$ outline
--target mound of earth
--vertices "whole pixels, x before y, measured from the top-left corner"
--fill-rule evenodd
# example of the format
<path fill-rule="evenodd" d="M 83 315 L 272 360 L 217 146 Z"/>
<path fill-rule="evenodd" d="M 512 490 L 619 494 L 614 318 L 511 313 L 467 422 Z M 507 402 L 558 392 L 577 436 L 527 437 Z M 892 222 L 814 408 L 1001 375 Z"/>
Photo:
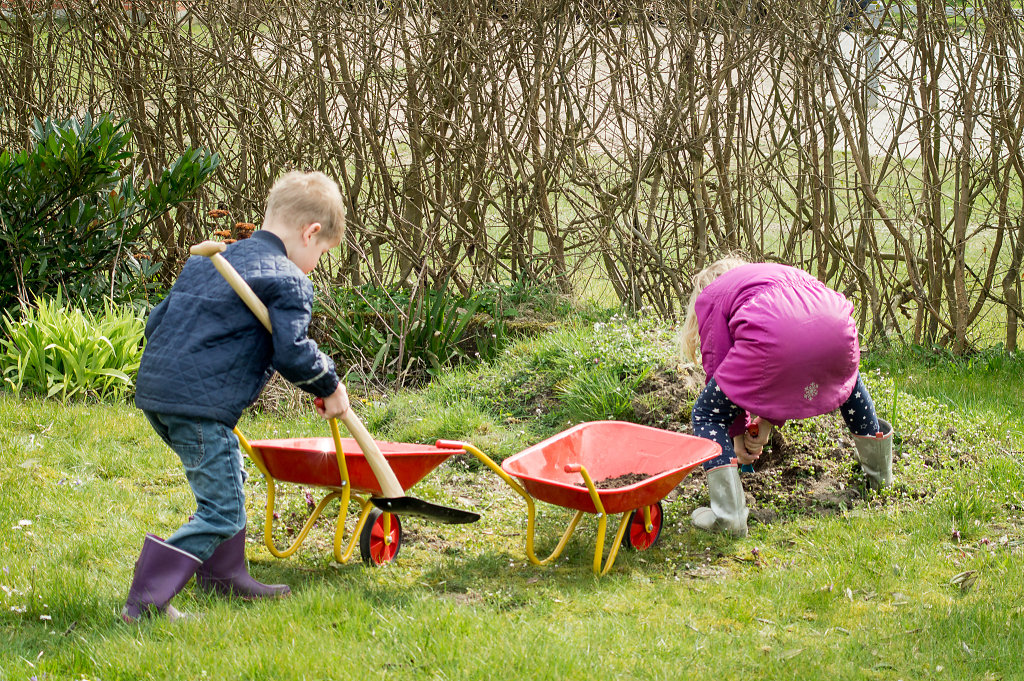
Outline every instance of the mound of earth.
<path fill-rule="evenodd" d="M 868 495 L 865 479 L 855 458 L 854 440 L 837 413 L 788 424 L 774 430 L 769 443 L 754 467 L 754 472 L 740 475 L 753 522 L 769 523 L 783 516 L 836 514 L 866 501 Z M 639 386 L 633 405 L 637 423 L 691 434 L 690 408 L 704 384 L 703 371 L 691 365 L 682 368 L 653 371 Z M 708 504 L 704 472 L 699 466 L 668 496 L 692 507 Z M 912 497 L 925 496 L 925 490 L 904 490 Z M 898 478 L 901 455 L 897 452 L 893 466 Z"/>

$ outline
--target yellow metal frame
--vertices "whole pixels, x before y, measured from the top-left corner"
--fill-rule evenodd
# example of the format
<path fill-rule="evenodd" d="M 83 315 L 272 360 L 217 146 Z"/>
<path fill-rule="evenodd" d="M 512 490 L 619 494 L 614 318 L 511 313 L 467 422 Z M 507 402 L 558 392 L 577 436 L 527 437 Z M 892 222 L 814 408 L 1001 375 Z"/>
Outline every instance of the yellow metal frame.
<path fill-rule="evenodd" d="M 272 555 L 278 558 L 286 558 L 294 554 L 305 540 L 313 525 L 333 499 L 340 499 L 340 508 L 335 530 L 333 546 L 334 559 L 339 563 L 346 563 L 351 559 L 357 542 L 374 507 L 368 494 L 364 499 L 356 495 L 360 508 L 359 518 L 346 544 L 344 538 L 348 506 L 352 496 L 351 487 L 336 419 L 329 419 L 331 431 L 335 443 L 337 462 L 341 480 L 340 487 L 326 487 L 331 490 L 317 504 L 292 543 L 283 550 L 277 548 L 273 532 L 276 491 L 276 482 L 260 456 L 236 426 L 233 431 L 243 449 L 265 478 L 267 485 L 267 499 L 264 529 L 264 543 Z M 383 512 L 384 541 L 391 544 L 391 513 Z"/>
<path fill-rule="evenodd" d="M 534 550 L 534 539 L 536 524 L 536 510 L 533 497 L 517 482 L 489 457 L 477 448 L 467 442 L 457 442 L 463 449 L 474 456 L 495 473 L 525 500 L 528 512 L 528 523 L 526 541 L 526 554 L 532 564 L 539 566 L 549 565 L 562 554 L 571 536 L 585 512 L 577 511 L 552 552 L 548 557 L 542 559 L 537 557 Z M 616 558 L 629 522 L 630 510 L 622 514 L 616 535 L 607 557 L 602 561 L 608 519 L 596 487 L 585 467 L 579 467 L 597 512 L 598 522 L 597 542 L 592 565 L 593 572 L 599 576 L 605 575 L 611 568 Z M 649 507 L 643 508 L 645 525 L 649 532 L 653 529 Z"/>

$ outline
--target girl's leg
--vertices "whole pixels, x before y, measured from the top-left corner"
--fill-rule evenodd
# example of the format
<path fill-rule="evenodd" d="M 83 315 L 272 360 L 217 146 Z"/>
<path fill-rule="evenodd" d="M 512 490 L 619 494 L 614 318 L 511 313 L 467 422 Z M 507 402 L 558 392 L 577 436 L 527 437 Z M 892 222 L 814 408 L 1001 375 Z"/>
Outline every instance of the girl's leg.
<path fill-rule="evenodd" d="M 735 464 L 735 456 L 732 439 L 729 435 L 729 428 L 736 419 L 744 413 L 742 409 L 729 400 L 712 378 L 696 400 L 692 409 L 691 421 L 695 435 L 715 442 L 722 447 L 721 455 L 703 464 L 704 470 L 711 470 L 718 467 Z"/>
<path fill-rule="evenodd" d="M 850 397 L 840 407 L 841 414 L 850 431 L 855 435 L 864 436 L 873 436 L 880 431 L 879 423 L 873 402 L 867 389 L 859 375 Z"/>
<path fill-rule="evenodd" d="M 872 400 L 859 375 L 854 389 L 847 401 L 840 408 L 843 419 L 853 434 L 856 448 L 856 456 L 868 481 L 869 486 L 876 489 L 890 485 L 892 481 L 892 460 L 893 430 L 891 425 L 877 416 Z"/>
<path fill-rule="evenodd" d="M 691 416 L 694 432 L 697 436 L 716 442 L 722 447 L 722 455 L 705 463 L 710 506 L 696 509 L 690 517 L 696 527 L 710 532 L 725 533 L 735 536 L 746 536 L 748 512 L 729 430 L 730 426 L 744 411 L 729 400 L 712 379 L 695 402 Z"/>

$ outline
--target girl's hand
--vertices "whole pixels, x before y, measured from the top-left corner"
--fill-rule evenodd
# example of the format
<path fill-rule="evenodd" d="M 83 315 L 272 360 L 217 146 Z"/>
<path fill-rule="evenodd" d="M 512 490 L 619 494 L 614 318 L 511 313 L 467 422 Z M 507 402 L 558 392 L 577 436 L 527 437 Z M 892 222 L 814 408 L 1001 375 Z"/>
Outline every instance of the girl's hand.
<path fill-rule="evenodd" d="M 350 405 L 346 390 L 343 384 L 339 383 L 338 387 L 333 394 L 325 398 L 317 398 L 314 402 L 315 409 L 320 416 L 325 419 L 338 418 L 345 414 L 350 407 Z"/>
<path fill-rule="evenodd" d="M 751 465 L 760 457 L 760 450 L 753 452 L 749 452 L 745 446 L 744 439 L 748 436 L 744 435 L 738 435 L 733 438 L 734 450 L 737 459 L 741 465 Z"/>
<path fill-rule="evenodd" d="M 744 449 L 749 453 L 755 453 L 759 455 L 769 440 L 772 427 L 772 424 L 762 420 L 759 416 L 749 428 L 743 433 Z"/>

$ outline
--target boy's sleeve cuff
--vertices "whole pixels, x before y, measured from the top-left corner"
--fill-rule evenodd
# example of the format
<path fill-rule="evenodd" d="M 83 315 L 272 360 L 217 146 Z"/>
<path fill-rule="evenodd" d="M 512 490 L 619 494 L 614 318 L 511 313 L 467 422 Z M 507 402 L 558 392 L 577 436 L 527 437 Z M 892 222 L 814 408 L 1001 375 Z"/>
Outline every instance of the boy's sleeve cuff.
<path fill-rule="evenodd" d="M 331 395 L 337 390 L 340 381 L 334 371 L 328 371 L 325 375 L 304 386 L 299 386 L 303 389 L 317 397 L 325 398 Z"/>
<path fill-rule="evenodd" d="M 308 379 L 300 381 L 293 381 L 293 385 L 317 397 L 325 398 L 331 395 L 336 391 L 340 381 L 337 375 L 332 362 L 328 362 L 322 371 L 318 374 Z"/>

